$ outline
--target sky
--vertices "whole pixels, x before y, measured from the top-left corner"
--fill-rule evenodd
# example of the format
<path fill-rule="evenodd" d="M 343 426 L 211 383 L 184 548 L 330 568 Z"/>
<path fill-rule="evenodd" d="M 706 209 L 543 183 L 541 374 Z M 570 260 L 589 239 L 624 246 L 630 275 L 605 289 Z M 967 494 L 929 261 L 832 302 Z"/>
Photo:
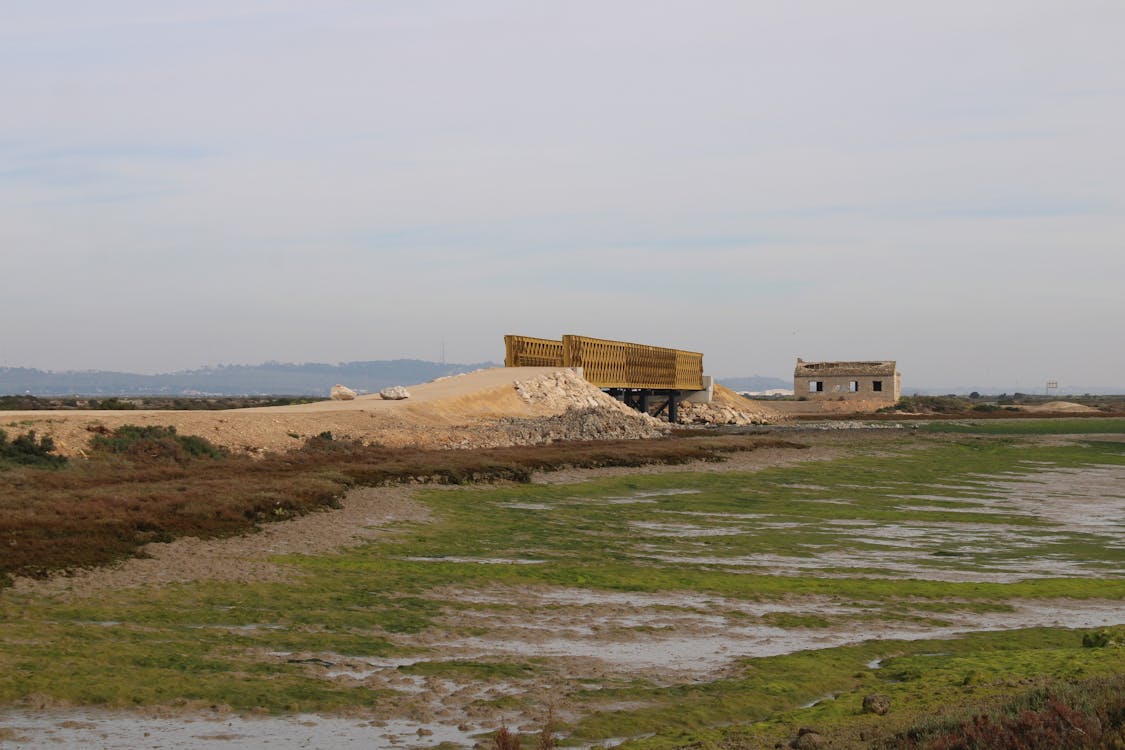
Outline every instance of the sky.
<path fill-rule="evenodd" d="M 553 338 L 575 334 L 701 351 L 709 374 L 790 376 L 796 359 L 896 359 L 905 387 L 994 386 L 1031 391 L 1051 379 L 1066 385 L 1125 385 L 1125 4 L 1118 0 L 1007 0 L 918 3 L 895 0 L 612 0 L 559 2 L 395 0 L 103 0 L 2 1 L 0 11 L 0 366 L 164 372 L 208 365 L 413 358 L 457 362 L 502 361 L 505 333 Z"/>

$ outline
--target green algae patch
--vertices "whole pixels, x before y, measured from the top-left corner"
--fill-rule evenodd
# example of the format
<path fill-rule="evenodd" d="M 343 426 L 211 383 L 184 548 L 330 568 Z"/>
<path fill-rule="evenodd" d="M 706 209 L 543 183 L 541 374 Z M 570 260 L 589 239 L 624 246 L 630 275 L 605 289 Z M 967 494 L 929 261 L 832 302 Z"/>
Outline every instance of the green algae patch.
<path fill-rule="evenodd" d="M 17 628 L 6 622 L 0 627 L 6 647 L 0 655 L 0 701 L 12 702 L 31 695 L 47 696 L 64 703 L 119 708 L 168 704 L 185 701 L 225 705 L 240 711 L 264 710 L 269 712 L 326 711 L 377 704 L 381 697 L 375 692 L 352 688 L 342 688 L 306 677 L 299 666 L 281 661 L 264 661 L 254 656 L 259 644 L 254 635 L 180 628 L 157 631 L 116 623 L 39 623 L 33 628 Z"/>

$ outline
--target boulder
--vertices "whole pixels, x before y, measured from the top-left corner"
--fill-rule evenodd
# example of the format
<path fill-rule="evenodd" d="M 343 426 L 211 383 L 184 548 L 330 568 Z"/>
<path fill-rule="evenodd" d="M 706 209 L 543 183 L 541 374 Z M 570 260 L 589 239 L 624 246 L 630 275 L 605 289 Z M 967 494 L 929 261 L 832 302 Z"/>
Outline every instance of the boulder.
<path fill-rule="evenodd" d="M 891 702 L 888 696 L 880 694 L 872 694 L 864 697 L 862 706 L 865 713 L 873 713 L 879 715 L 885 715 L 890 709 Z"/>
<path fill-rule="evenodd" d="M 351 400 L 355 399 L 357 395 L 355 391 L 343 385 L 337 384 L 331 388 L 330 398 L 333 400 Z"/>
<path fill-rule="evenodd" d="M 798 735 L 795 739 L 790 742 L 790 747 L 799 750 L 818 750 L 825 747 L 828 743 L 828 739 L 814 729 L 806 728 L 800 728 Z"/>
<path fill-rule="evenodd" d="M 411 397 L 409 392 L 404 386 L 393 386 L 381 390 L 380 395 L 382 399 L 391 400 L 402 400 Z"/>

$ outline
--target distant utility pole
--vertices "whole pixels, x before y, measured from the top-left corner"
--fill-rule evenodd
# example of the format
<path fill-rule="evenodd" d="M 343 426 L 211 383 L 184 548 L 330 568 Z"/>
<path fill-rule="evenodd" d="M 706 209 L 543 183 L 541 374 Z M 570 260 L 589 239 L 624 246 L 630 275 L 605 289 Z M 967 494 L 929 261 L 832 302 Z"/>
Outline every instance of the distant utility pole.
<path fill-rule="evenodd" d="M 441 344 L 441 362 L 443 369 L 446 363 L 445 341 L 442 337 Z"/>
<path fill-rule="evenodd" d="M 1053 389 L 1057 392 L 1059 386 L 1057 380 L 1047 380 L 1045 388 L 1045 395 L 1049 395 L 1051 390 Z"/>

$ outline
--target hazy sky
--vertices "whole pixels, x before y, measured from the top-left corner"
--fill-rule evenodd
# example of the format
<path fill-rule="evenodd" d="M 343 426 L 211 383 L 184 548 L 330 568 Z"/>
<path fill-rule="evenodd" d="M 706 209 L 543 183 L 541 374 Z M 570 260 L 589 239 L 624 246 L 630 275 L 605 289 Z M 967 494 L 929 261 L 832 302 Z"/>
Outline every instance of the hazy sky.
<path fill-rule="evenodd" d="M 791 375 L 794 359 L 898 359 L 905 387 L 962 385 L 1039 388 L 1048 377 L 1074 385 L 1125 385 L 1125 2 L 1117 0 L 882 1 L 432 0 L 106 0 L 102 2 L 6 0 L 0 7 L 0 366 L 159 372 L 211 364 L 422 358 L 465 362 L 502 359 L 505 332 L 550 337 L 571 333 L 700 350 L 712 375 Z"/>

